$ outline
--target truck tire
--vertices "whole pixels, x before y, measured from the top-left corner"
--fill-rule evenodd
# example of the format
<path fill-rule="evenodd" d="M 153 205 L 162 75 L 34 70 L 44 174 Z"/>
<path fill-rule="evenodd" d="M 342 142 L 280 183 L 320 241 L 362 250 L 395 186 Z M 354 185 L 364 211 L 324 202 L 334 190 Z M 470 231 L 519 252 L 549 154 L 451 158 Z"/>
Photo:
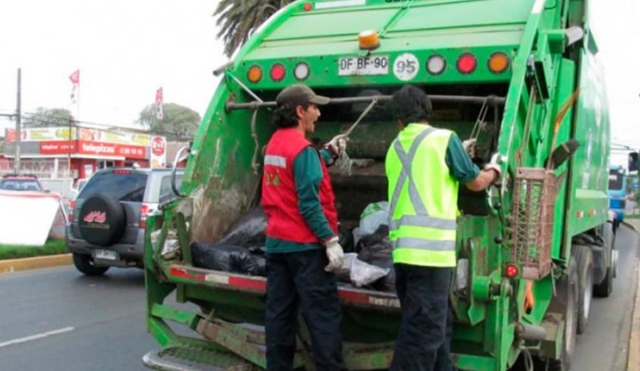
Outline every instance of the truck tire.
<path fill-rule="evenodd" d="M 578 310 L 578 319 L 577 334 L 583 334 L 587 329 L 593 294 L 593 274 L 593 257 L 591 249 L 589 246 L 581 245 L 574 245 L 572 248 L 572 255 L 576 262 L 577 266 L 579 281 Z"/>
<path fill-rule="evenodd" d="M 108 266 L 104 267 L 95 266 L 92 257 L 89 255 L 79 254 L 73 253 L 73 262 L 76 269 L 85 275 L 90 276 L 99 276 L 104 274 L 109 268 Z"/>
<path fill-rule="evenodd" d="M 569 371 L 571 366 L 571 359 L 574 353 L 576 344 L 578 322 L 579 294 L 579 281 L 578 268 L 575 259 L 570 259 L 567 275 L 559 284 L 566 286 L 561 289 L 559 287 L 559 292 L 565 297 L 561 299 L 564 305 L 564 320 L 563 337 L 562 352 L 559 359 L 547 359 L 547 371 Z"/>
<path fill-rule="evenodd" d="M 614 259 L 612 251 L 614 250 L 615 238 L 613 227 L 610 223 L 606 223 L 604 227 L 603 234 L 603 238 L 605 246 L 603 248 L 604 251 L 608 251 L 610 255 L 609 261 L 609 265 L 606 270 L 606 274 L 603 280 L 598 284 L 594 286 L 594 294 L 598 297 L 609 297 L 613 290 L 613 282 L 614 274 L 613 269 Z"/>

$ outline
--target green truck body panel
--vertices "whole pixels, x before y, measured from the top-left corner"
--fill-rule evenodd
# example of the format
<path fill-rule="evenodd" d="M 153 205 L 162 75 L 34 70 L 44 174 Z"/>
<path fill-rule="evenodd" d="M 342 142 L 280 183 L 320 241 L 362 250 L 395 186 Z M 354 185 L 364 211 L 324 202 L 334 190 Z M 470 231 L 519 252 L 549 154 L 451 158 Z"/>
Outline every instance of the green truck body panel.
<path fill-rule="evenodd" d="M 461 190 L 459 206 L 464 210 L 458 222 L 458 258 L 468 274 L 452 290 L 451 301 L 456 315 L 452 348 L 455 363 L 459 370 L 504 371 L 516 362 L 525 347 L 541 358 L 560 359 L 562 355 L 564 320 L 554 295 L 554 286 L 566 279 L 570 270 L 572 238 L 604 228 L 609 220 L 607 190 L 610 133 L 607 101 L 601 69 L 594 56 L 597 48 L 585 14 L 585 0 L 524 0 L 414 1 L 356 0 L 357 6 L 326 7 L 350 3 L 342 1 L 295 2 L 281 10 L 255 32 L 230 65 L 220 72 L 223 76 L 190 149 L 188 164 L 180 192 L 185 197 L 162 206 L 162 213 L 148 220 L 145 255 L 149 330 L 162 346 L 187 359 L 195 354 L 231 365 L 265 368 L 263 333 L 230 323 L 264 324 L 264 278 L 209 271 L 192 267 L 189 245 L 192 241 L 213 243 L 258 200 L 263 149 L 274 129 L 270 122 L 274 98 L 281 89 L 298 81 L 293 70 L 302 61 L 309 69 L 309 75 L 303 82 L 322 94 L 338 100 L 324 108 L 313 139 L 325 141 L 347 129 L 369 102 L 350 103 L 342 100 L 373 95 L 387 96 L 406 82 L 424 87 L 434 99 L 433 125 L 453 130 L 463 139 L 469 138 L 482 106 L 488 109 L 478 148 L 484 163 L 498 153 L 504 173 L 502 184 L 487 193 Z M 559 177 L 557 193 L 545 215 L 553 215 L 547 247 L 533 246 L 528 253 L 538 254 L 546 248 L 554 265 L 540 277 L 524 280 L 525 267 L 514 259 L 514 208 L 525 195 L 515 196 L 516 180 L 519 169 L 544 169 L 553 150 L 573 137 L 581 144 L 569 160 L 550 172 Z M 351 370 L 386 369 L 391 358 L 401 316 L 398 298 L 392 293 L 341 287 L 344 317 L 345 358 Z M 366 204 L 387 199 L 384 156 L 398 130 L 386 110 L 386 100 L 382 100 L 350 136 L 349 157 L 373 159 L 375 163 L 348 176 L 332 173 L 340 220 L 355 224 Z M 387 71 L 366 75 L 340 74 L 342 57 L 386 57 Z M 358 33 L 371 29 L 379 31 L 381 46 L 371 52 L 358 48 Z M 209 340 L 186 339 L 173 332 L 166 321 L 185 325 Z M 462 74 L 455 65 L 464 52 L 474 55 L 478 66 L 472 73 Z M 175 292 L 176 301 L 195 303 L 202 313 L 172 310 L 165 300 Z M 500 51 L 511 61 L 507 69 L 497 73 L 489 69 L 489 58 Z M 443 57 L 447 65 L 440 74 L 430 74 L 426 62 L 434 55 Z M 557 114 L 578 88 L 580 93 L 554 133 Z M 569 46 L 566 30 L 573 25 L 582 28 L 585 37 Z M 269 74 L 273 65 L 279 63 L 287 70 L 281 81 L 274 81 Z M 531 339 L 521 333 L 523 326 L 545 331 L 543 339 Z M 178 242 L 178 256 L 163 257 L 163 247 Z M 249 81 L 249 70 L 257 65 L 263 73 L 259 81 Z M 302 345 L 295 361 L 298 366 L 310 362 Z M 508 263 L 519 268 L 517 277 L 506 277 Z M 534 306 L 525 311 L 528 281 Z M 254 102 L 253 93 L 264 102 Z M 418 62 L 407 72 L 412 60 Z M 398 62 L 405 62 L 400 73 Z"/>

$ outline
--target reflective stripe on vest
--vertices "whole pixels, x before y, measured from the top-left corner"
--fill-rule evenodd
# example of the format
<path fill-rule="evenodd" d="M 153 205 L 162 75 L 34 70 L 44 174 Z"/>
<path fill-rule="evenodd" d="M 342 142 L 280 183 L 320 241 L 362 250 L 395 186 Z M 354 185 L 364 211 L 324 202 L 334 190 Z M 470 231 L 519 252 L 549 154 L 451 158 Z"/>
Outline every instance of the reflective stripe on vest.
<path fill-rule="evenodd" d="M 438 129 L 427 127 L 414 138 L 407 154 L 398 138 L 394 143 L 393 149 L 399 160 L 401 169 L 390 201 L 390 217 L 389 228 L 397 237 L 392 241 L 394 261 L 411 264 L 447 267 L 455 265 L 455 250 L 456 246 L 455 237 L 457 226 L 456 220 L 440 218 L 431 216 L 421 197 L 415 182 L 411 175 L 413 162 L 417 152 L 424 140 Z M 407 186 L 407 193 L 403 202 L 411 202 L 416 215 L 402 215 L 397 219 L 393 219 L 405 185 Z"/>

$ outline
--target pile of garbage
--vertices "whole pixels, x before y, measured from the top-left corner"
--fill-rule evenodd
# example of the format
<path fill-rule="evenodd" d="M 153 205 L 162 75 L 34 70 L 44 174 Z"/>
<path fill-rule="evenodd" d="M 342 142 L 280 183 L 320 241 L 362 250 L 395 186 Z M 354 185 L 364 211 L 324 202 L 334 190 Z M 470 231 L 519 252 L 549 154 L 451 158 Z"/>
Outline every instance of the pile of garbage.
<path fill-rule="evenodd" d="M 339 241 L 345 252 L 344 265 L 337 275 L 340 282 L 358 287 L 391 292 L 395 291 L 395 276 L 391 256 L 392 247 L 389 237 L 388 218 L 389 206 L 385 201 L 370 204 L 363 210 L 358 227 L 351 229 L 339 225 Z M 215 244 L 192 243 L 191 249 L 194 266 L 208 269 L 248 275 L 266 276 L 265 251 L 267 218 L 262 207 L 256 207 L 232 226 L 227 234 Z"/>

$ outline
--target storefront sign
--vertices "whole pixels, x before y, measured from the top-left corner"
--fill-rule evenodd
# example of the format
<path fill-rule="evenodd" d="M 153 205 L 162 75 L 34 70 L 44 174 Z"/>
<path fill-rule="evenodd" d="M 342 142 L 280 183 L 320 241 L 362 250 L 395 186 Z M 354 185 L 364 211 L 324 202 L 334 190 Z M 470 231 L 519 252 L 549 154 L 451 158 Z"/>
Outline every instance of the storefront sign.
<path fill-rule="evenodd" d="M 60 127 L 55 128 L 37 128 L 21 129 L 21 141 L 67 141 L 76 139 L 76 128 L 71 128 L 71 132 L 68 128 Z M 16 129 L 6 129 L 6 142 L 16 142 Z"/>
<path fill-rule="evenodd" d="M 63 154 L 76 153 L 76 141 L 69 142 L 69 141 L 64 142 L 54 141 L 44 141 L 39 143 L 39 153 L 42 155 L 59 155 Z"/>
<path fill-rule="evenodd" d="M 79 141 L 78 154 L 82 154 L 96 156 L 118 157 L 122 157 L 138 159 L 146 159 L 146 148 L 142 146 L 125 145 L 99 142 L 89 142 Z"/>
<path fill-rule="evenodd" d="M 161 168 L 166 166 L 166 155 L 167 147 L 166 138 L 158 136 L 154 136 L 151 141 L 151 151 L 150 166 L 153 168 Z"/>

